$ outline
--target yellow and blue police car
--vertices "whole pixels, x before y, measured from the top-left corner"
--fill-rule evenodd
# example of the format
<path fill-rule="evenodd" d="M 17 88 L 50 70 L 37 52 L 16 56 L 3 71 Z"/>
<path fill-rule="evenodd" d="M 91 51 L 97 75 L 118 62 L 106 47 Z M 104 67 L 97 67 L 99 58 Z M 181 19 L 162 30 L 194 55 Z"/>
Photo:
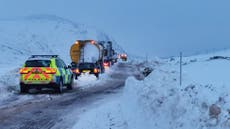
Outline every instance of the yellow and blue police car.
<path fill-rule="evenodd" d="M 68 89 L 72 89 L 73 85 L 74 78 L 71 69 L 66 65 L 62 59 L 60 59 L 58 55 L 32 55 L 24 64 L 22 68 L 20 70 L 20 92 L 23 93 L 27 93 L 31 88 L 35 88 L 40 90 L 43 88 L 52 88 L 59 93 L 63 93 L 63 88 L 65 85 Z"/>

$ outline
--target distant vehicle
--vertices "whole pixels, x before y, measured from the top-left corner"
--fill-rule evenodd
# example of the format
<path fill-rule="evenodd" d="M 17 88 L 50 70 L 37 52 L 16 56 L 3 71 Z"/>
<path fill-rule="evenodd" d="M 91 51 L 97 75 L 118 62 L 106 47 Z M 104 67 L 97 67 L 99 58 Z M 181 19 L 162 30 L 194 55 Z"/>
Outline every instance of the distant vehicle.
<path fill-rule="evenodd" d="M 78 77 L 79 76 L 83 73 L 86 73 L 93 74 L 98 78 L 99 78 L 100 68 L 100 66 L 95 63 L 85 62 L 84 63 L 80 63 L 76 66 L 77 67 L 72 70 L 75 70 L 76 76 L 76 80 Z"/>
<path fill-rule="evenodd" d="M 110 61 L 108 60 L 104 60 L 103 65 L 104 68 L 106 69 L 110 67 L 112 65 Z"/>
<path fill-rule="evenodd" d="M 102 43 L 97 42 L 93 40 L 78 40 L 71 46 L 70 50 L 70 54 L 72 62 L 71 64 L 73 73 L 74 73 L 76 77 L 75 77 L 76 79 L 79 74 L 78 72 L 77 74 L 77 69 L 76 69 L 79 64 L 84 64 L 86 62 L 87 65 L 89 63 L 94 64 L 95 68 L 99 69 L 100 73 L 103 73 L 105 69 L 104 69 L 103 65 L 104 55 L 104 47 Z M 85 48 L 90 47 L 92 48 L 90 49 L 94 48 L 96 50 L 95 53 L 96 54 L 92 53 L 92 50 L 88 50 Z M 89 55 L 94 56 L 91 58 L 86 56 Z M 98 77 L 100 75 L 98 74 L 94 74 Z"/>
<path fill-rule="evenodd" d="M 27 93 L 31 87 L 40 90 L 43 88 L 51 88 L 55 89 L 58 93 L 62 93 L 63 92 L 63 88 L 65 85 L 68 89 L 72 89 L 73 85 L 73 75 L 69 65 L 67 68 L 67 66 L 63 60 L 58 57 L 58 55 L 32 55 L 25 63 L 21 69 L 20 70 L 20 92 L 23 93 Z"/>
<path fill-rule="evenodd" d="M 116 58 L 114 49 L 112 47 L 112 42 L 110 41 L 106 42 L 103 42 L 104 46 L 104 63 L 103 64 L 105 68 L 109 67 L 115 63 L 117 62 L 117 58 Z"/>
<path fill-rule="evenodd" d="M 127 55 L 125 54 L 121 54 L 120 53 L 119 58 L 123 60 L 121 61 L 127 61 Z"/>

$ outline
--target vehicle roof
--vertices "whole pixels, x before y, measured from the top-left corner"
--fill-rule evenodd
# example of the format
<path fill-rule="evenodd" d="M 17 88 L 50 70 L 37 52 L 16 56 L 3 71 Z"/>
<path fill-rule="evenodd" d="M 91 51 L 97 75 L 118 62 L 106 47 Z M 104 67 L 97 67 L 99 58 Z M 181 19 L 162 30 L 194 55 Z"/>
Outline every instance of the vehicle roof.
<path fill-rule="evenodd" d="M 80 67 L 79 66 L 89 65 L 95 67 L 97 65 L 95 63 L 89 62 L 83 62 L 85 63 L 80 63 L 76 66 Z"/>
<path fill-rule="evenodd" d="M 40 60 L 51 60 L 53 58 L 46 58 L 42 57 L 44 58 L 31 58 L 27 59 L 27 61 Z"/>
<path fill-rule="evenodd" d="M 81 62 L 78 64 L 94 64 L 96 63 L 90 62 Z"/>
<path fill-rule="evenodd" d="M 59 58 L 58 55 L 30 55 L 32 56 L 28 58 L 29 61 L 34 60 L 50 60 L 54 58 Z"/>

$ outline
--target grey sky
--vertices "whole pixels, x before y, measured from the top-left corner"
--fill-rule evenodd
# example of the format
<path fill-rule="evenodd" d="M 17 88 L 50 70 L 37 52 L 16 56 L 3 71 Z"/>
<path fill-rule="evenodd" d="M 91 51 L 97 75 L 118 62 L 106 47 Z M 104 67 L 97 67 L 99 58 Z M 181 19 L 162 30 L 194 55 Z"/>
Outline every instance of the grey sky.
<path fill-rule="evenodd" d="M 187 54 L 191 54 L 199 52 L 230 47 L 230 7 L 229 9 L 230 1 L 228 0 L 0 0 L 0 18 L 8 18 L 24 16 L 35 14 L 52 14 L 66 18 L 81 23 L 93 26 L 104 31 L 112 36 L 130 53 L 139 55 L 141 53 L 153 56 L 168 56 L 177 55 L 181 50 Z"/>

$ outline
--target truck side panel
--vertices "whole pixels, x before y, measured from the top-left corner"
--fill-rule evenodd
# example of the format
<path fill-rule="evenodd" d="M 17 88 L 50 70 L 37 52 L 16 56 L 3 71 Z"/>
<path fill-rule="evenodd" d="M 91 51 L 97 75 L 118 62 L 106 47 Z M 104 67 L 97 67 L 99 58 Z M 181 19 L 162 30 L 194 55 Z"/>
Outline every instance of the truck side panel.
<path fill-rule="evenodd" d="M 72 62 L 77 63 L 79 62 L 81 54 L 80 49 L 81 51 L 81 46 L 79 42 L 78 44 L 74 44 L 71 46 L 70 53 L 71 58 Z"/>

